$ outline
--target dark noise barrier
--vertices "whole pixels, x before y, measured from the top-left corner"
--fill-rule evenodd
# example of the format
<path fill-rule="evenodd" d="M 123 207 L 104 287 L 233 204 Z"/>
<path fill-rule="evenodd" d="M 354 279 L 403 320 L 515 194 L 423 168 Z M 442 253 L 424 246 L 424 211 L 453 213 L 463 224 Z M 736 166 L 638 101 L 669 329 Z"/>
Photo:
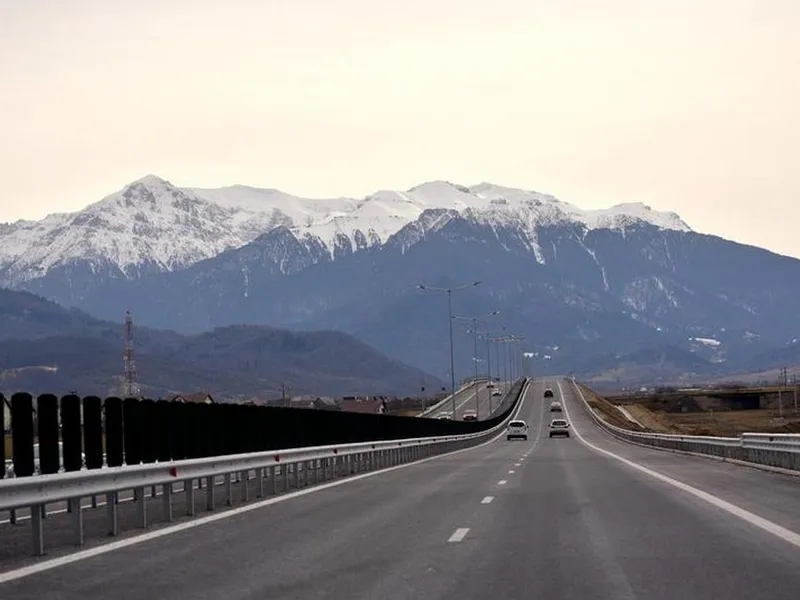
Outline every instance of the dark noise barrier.
<path fill-rule="evenodd" d="M 523 378 L 514 383 L 491 419 L 470 422 L 321 410 L 229 404 L 199 404 L 112 397 L 102 400 L 96 396 L 80 397 L 68 394 L 60 399 L 51 394 L 44 394 L 35 399 L 28 393 L 18 393 L 11 397 L 13 473 L 16 477 L 87 469 L 234 454 L 345 443 L 477 433 L 490 429 L 503 421 L 515 407 L 525 382 Z M 0 477 L 7 476 L 5 467 L 0 473 Z"/>

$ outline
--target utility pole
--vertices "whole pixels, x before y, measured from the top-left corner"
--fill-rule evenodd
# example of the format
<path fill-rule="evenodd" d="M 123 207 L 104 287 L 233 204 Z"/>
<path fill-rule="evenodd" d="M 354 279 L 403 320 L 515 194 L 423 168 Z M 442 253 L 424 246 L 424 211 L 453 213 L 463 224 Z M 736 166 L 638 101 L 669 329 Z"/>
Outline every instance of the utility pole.
<path fill-rule="evenodd" d="M 135 353 L 133 339 L 133 320 L 130 311 L 126 309 L 125 319 L 124 352 L 123 351 L 124 369 L 121 390 L 123 398 L 138 397 L 140 391 L 137 381 L 137 376 L 135 360 Z"/>
<path fill-rule="evenodd" d="M 291 388 L 284 383 L 281 383 L 281 405 L 285 407 L 289 405 L 289 395 Z"/>

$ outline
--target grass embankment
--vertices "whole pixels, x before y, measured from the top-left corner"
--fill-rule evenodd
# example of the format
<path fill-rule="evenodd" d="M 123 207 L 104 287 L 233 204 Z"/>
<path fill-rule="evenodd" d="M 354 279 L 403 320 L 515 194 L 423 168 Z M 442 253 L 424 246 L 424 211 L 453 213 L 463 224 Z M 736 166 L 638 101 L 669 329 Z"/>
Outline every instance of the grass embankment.
<path fill-rule="evenodd" d="M 629 420 L 610 402 L 587 387 L 580 385 L 581 389 L 588 403 L 595 413 L 608 423 L 619 427 L 639 431 L 643 429 Z"/>
<path fill-rule="evenodd" d="M 690 435 L 703 435 L 727 437 L 734 437 L 746 432 L 757 433 L 800 433 L 800 413 L 795 413 L 792 406 L 781 411 L 776 409 L 722 410 L 704 410 L 695 402 L 692 410 L 685 412 L 672 405 L 680 399 L 667 398 L 658 395 L 638 398 L 635 404 L 625 404 L 625 409 L 651 432 Z M 621 418 L 610 422 L 629 429 L 638 429 L 635 425 L 619 414 Z M 619 412 L 609 400 L 603 400 L 605 411 L 612 410 Z"/>

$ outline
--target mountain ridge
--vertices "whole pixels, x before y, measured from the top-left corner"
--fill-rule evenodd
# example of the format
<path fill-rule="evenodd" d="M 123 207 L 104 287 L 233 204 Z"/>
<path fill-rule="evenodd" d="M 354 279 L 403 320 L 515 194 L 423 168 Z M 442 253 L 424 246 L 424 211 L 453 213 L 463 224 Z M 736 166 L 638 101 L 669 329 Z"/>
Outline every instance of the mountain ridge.
<path fill-rule="evenodd" d="M 519 222 L 532 239 L 538 226 L 561 222 L 575 222 L 591 228 L 623 228 L 637 222 L 648 222 L 660 227 L 691 230 L 676 214 L 654 211 L 642 203 L 621 204 L 603 210 L 584 210 L 545 194 L 486 183 L 468 187 L 443 181 L 426 182 L 404 191 L 380 190 L 361 199 L 349 198 L 317 199 L 302 198 L 276 190 L 237 185 L 214 189 L 175 186 L 151 173 L 77 212 L 51 214 L 40 220 L 9 223 L 0 228 L 0 285 L 15 287 L 46 275 L 51 269 L 82 260 L 122 277 L 133 278 L 145 273 L 176 270 L 244 245 L 279 227 L 287 227 L 299 241 L 318 253 L 325 251 L 332 259 L 387 242 L 388 238 L 430 209 L 446 209 L 502 225 L 510 221 Z"/>
<path fill-rule="evenodd" d="M 324 330 L 297 332 L 261 325 L 237 325 L 216 328 L 194 336 L 182 335 L 173 331 L 137 326 L 133 337 L 143 394 L 156 396 L 183 393 L 202 389 L 222 398 L 275 396 L 283 383 L 297 393 L 314 393 L 320 395 L 364 394 L 405 394 L 415 392 L 424 381 L 431 388 L 438 387 L 439 381 L 431 375 L 390 358 L 344 333 Z M 84 394 L 117 394 L 122 370 L 123 324 L 100 320 L 74 309 L 67 309 L 33 294 L 0 289 L 0 391 L 8 394 L 21 390 L 37 393 L 79 390 Z"/>

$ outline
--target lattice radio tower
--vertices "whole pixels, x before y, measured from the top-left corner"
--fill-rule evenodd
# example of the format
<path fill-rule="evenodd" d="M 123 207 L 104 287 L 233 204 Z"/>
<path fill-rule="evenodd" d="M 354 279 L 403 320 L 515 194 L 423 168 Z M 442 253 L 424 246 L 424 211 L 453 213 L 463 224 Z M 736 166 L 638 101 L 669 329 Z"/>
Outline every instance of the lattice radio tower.
<path fill-rule="evenodd" d="M 137 376 L 135 360 L 135 353 L 133 341 L 133 320 L 130 311 L 125 311 L 125 328 L 124 351 L 123 355 L 124 361 L 124 371 L 121 388 L 122 397 L 138 397 L 140 391 L 137 381 Z"/>

